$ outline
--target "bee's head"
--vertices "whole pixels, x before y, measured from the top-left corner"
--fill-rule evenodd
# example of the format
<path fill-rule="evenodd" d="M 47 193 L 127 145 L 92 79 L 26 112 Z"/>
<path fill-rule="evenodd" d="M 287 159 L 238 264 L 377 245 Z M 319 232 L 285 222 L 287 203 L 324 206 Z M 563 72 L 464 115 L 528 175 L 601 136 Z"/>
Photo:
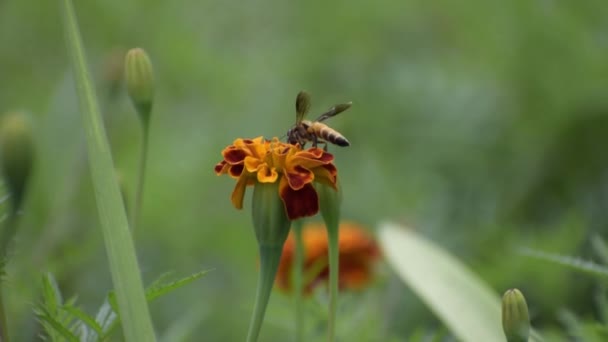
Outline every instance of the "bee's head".
<path fill-rule="evenodd" d="M 298 141 L 296 135 L 295 128 L 290 128 L 287 132 L 287 142 L 290 144 L 296 144 Z"/>

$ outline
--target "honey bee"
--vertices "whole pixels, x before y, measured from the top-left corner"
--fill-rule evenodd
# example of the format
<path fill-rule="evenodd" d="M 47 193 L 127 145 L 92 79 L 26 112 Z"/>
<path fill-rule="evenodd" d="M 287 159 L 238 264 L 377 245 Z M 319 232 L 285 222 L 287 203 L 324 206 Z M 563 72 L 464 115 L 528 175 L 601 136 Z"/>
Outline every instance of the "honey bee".
<path fill-rule="evenodd" d="M 307 114 L 310 108 L 310 95 L 304 91 L 300 91 L 297 96 L 296 101 L 296 122 L 294 126 L 287 131 L 287 141 L 291 144 L 298 144 L 303 148 L 308 141 L 312 142 L 312 146 L 316 148 L 319 143 L 324 143 L 324 149 L 327 150 L 327 142 L 344 147 L 350 145 L 349 141 L 340 133 L 322 122 L 350 108 L 353 102 L 336 105 L 321 115 L 314 121 L 304 120 L 305 115 Z"/>

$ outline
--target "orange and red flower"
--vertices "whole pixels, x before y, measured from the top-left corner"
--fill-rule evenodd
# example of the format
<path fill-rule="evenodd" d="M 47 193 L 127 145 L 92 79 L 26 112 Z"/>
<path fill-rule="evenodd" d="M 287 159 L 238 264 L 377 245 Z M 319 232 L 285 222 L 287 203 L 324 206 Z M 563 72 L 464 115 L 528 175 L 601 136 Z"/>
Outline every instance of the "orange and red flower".
<path fill-rule="evenodd" d="M 369 234 L 360 226 L 351 222 L 342 222 L 339 228 L 339 271 L 338 280 L 340 290 L 356 290 L 364 288 L 372 279 L 374 262 L 380 258 L 380 251 L 379 247 Z M 320 223 L 306 224 L 303 229 L 302 236 L 305 252 L 303 270 L 304 280 L 303 289 L 306 294 L 310 294 L 316 286 L 327 283 L 329 276 L 328 253 L 328 238 L 325 226 Z M 295 257 L 295 251 L 296 245 L 293 233 L 290 233 L 284 245 L 279 267 L 275 281 L 275 285 L 280 289 L 289 293 L 293 287 L 291 274 Z"/>
<path fill-rule="evenodd" d="M 312 185 L 313 181 L 324 183 L 336 188 L 337 170 L 333 163 L 333 156 L 320 148 L 311 148 L 303 151 L 299 146 L 281 142 L 276 138 L 268 141 L 262 137 L 252 139 L 236 139 L 233 144 L 222 150 L 223 160 L 214 167 L 217 175 L 227 174 L 238 180 L 231 197 L 233 205 L 241 210 L 246 187 L 258 183 L 270 183 L 279 182 L 279 195 L 283 202 L 288 218 L 292 220 L 302 217 L 315 215 L 319 210 L 319 201 L 317 193 Z"/>

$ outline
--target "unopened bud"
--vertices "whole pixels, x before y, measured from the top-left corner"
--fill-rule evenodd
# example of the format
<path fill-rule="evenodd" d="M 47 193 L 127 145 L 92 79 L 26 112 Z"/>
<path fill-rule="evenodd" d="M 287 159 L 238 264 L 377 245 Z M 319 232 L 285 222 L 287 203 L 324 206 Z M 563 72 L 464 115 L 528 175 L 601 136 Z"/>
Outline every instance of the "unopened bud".
<path fill-rule="evenodd" d="M 320 212 L 328 230 L 331 229 L 338 229 L 340 219 L 342 196 L 341 189 L 338 183 L 334 185 L 330 185 L 318 182 L 315 187 L 319 196 L 319 200 Z"/>
<path fill-rule="evenodd" d="M 21 206 L 23 197 L 32 166 L 33 156 L 33 149 L 32 136 L 29 124 L 25 114 L 20 112 L 12 112 L 6 114 L 2 119 L 0 125 L 0 161 L 4 178 L 11 196 L 13 210 L 16 211 Z"/>
<path fill-rule="evenodd" d="M 517 289 L 511 289 L 506 291 L 502 300 L 502 323 L 504 332 L 508 342 L 527 342 L 530 331 L 530 322 L 527 304 L 523 294 Z"/>
<path fill-rule="evenodd" d="M 152 108 L 154 93 L 154 78 L 152 65 L 150 59 L 145 51 L 140 48 L 135 48 L 128 51 L 125 60 L 125 68 L 126 82 L 128 93 L 137 111 L 145 125 L 147 125 Z"/>

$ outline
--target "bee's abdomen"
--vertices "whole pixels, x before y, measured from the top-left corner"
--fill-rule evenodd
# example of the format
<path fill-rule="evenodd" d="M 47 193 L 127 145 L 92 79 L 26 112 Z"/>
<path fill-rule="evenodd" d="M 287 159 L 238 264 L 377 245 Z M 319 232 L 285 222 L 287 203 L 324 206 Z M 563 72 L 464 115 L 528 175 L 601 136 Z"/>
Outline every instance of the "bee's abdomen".
<path fill-rule="evenodd" d="M 323 139 L 339 146 L 345 147 L 350 145 L 349 141 L 341 134 L 337 131 L 322 123 L 315 122 L 311 127 L 313 129 L 315 134 Z"/>

